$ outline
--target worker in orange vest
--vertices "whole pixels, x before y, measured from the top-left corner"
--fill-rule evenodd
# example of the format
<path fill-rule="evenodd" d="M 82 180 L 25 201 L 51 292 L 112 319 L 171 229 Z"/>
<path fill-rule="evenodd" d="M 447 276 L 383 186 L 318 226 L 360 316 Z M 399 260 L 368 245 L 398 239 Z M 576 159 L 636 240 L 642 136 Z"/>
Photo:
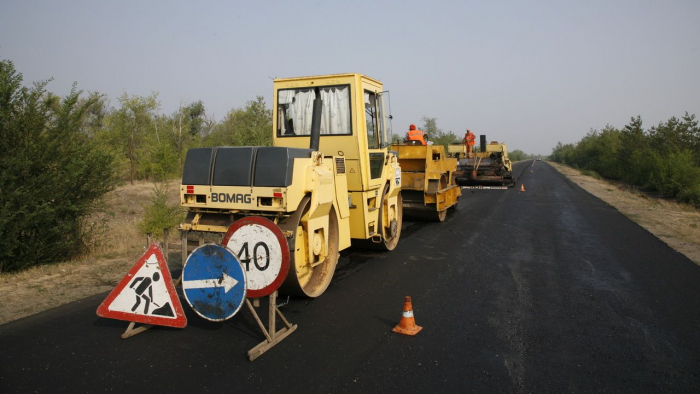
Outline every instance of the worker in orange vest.
<path fill-rule="evenodd" d="M 475 144 L 475 135 L 468 129 L 467 128 L 464 139 L 464 143 L 467 149 L 467 153 L 468 157 L 472 158 L 473 148 Z"/>
<path fill-rule="evenodd" d="M 425 140 L 423 131 L 417 129 L 415 125 L 411 124 L 407 133 L 406 138 L 407 143 L 413 145 L 427 145 Z"/>

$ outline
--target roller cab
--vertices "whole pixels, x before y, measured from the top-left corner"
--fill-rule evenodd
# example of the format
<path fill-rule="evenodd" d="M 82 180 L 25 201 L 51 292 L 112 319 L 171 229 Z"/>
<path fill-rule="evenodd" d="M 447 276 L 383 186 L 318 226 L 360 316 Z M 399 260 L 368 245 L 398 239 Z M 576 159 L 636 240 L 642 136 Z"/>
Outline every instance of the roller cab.
<path fill-rule="evenodd" d="M 322 102 L 318 144 L 318 150 L 323 156 L 343 161 L 345 168 L 344 174 L 348 192 L 348 212 L 340 212 L 339 216 L 349 218 L 349 236 L 355 245 L 392 251 L 398 243 L 403 215 L 400 190 L 401 184 L 401 172 L 396 155 L 390 151 L 389 136 L 390 123 L 384 107 L 388 92 L 384 91 L 381 82 L 360 74 L 336 74 L 320 76 L 280 79 L 274 80 L 274 107 L 276 111 L 273 118 L 274 136 L 274 145 L 299 148 L 309 147 L 313 144 L 312 113 L 312 101 L 319 97 Z"/>

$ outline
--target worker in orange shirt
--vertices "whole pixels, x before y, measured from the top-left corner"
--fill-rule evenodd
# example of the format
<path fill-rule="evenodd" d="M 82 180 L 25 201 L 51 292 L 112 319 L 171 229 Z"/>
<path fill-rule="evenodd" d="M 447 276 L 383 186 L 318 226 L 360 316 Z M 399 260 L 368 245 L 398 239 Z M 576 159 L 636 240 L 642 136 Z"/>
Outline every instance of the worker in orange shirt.
<path fill-rule="evenodd" d="M 415 125 L 411 124 L 408 131 L 406 136 L 406 140 L 407 144 L 412 145 L 427 145 L 425 140 L 423 131 L 417 129 Z"/>
<path fill-rule="evenodd" d="M 475 135 L 468 129 L 467 128 L 464 139 L 464 143 L 467 149 L 467 157 L 472 158 L 473 148 L 475 144 Z"/>

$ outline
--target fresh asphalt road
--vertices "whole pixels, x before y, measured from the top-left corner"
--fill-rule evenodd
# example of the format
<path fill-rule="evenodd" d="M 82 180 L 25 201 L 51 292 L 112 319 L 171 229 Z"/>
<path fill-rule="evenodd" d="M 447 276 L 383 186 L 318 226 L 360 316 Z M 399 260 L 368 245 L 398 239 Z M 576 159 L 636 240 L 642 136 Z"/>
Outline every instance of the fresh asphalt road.
<path fill-rule="evenodd" d="M 399 246 L 391 253 L 344 251 L 332 286 L 317 300 L 293 299 L 280 309 L 299 329 L 253 363 L 244 354 L 263 339 L 247 308 L 225 323 L 211 323 L 200 318 L 185 305 L 189 325 L 184 329 L 156 328 L 123 341 L 118 338 L 128 323 L 96 317 L 95 312 L 106 293 L 0 326 L 0 393 L 55 392 L 449 392 L 700 392 L 700 268 L 603 202 L 573 184 L 544 162 L 518 164 L 515 172 L 523 172 L 515 189 L 464 191 L 459 208 L 443 223 L 406 222 Z M 411 295 L 417 323 L 425 328 L 414 338 L 391 333 L 390 329 L 398 323 L 405 295 Z M 526 192 L 519 192 L 520 182 L 525 184 Z"/>

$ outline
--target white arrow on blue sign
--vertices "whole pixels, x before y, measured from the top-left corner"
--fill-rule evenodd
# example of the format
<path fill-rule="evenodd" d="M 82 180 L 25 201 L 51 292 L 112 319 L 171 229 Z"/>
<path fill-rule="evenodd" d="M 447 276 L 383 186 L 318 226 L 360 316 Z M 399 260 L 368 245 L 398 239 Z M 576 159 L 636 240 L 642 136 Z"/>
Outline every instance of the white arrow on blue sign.
<path fill-rule="evenodd" d="M 232 251 L 225 246 L 213 244 L 207 244 L 196 248 L 187 259 L 183 269 L 183 292 L 188 303 L 198 315 L 208 320 L 215 321 L 224 321 L 235 315 L 240 309 L 246 297 L 246 282 L 245 273 L 238 259 Z"/>

